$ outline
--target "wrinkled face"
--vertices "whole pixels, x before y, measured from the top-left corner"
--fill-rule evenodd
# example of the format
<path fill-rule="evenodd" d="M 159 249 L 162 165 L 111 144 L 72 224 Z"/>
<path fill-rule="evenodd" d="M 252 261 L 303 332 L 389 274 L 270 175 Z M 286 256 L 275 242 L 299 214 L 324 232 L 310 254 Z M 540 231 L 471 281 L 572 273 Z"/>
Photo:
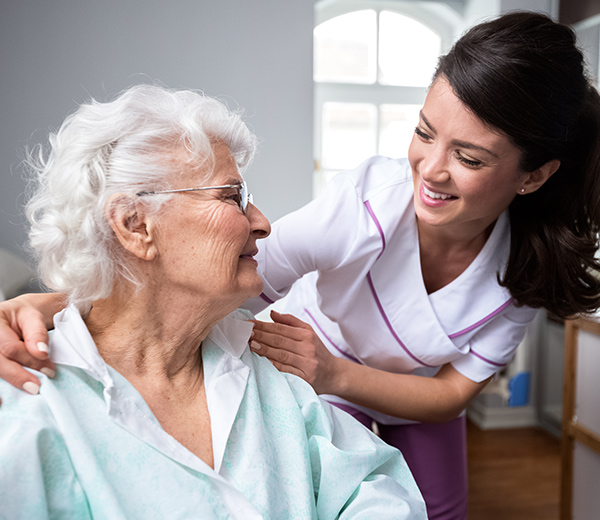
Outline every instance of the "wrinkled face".
<path fill-rule="evenodd" d="M 270 232 L 269 222 L 255 206 L 248 204 L 245 215 L 237 205 L 238 191 L 232 188 L 177 193 L 167 202 L 165 211 L 160 213 L 157 243 L 162 283 L 172 284 L 179 291 L 191 292 L 195 296 L 208 299 L 216 305 L 220 303 L 235 308 L 248 298 L 261 294 L 263 283 L 257 273 L 257 264 L 253 257 L 257 252 L 257 240 L 266 237 Z M 205 169 L 195 170 L 188 165 L 184 166 L 183 174 L 176 176 L 171 189 L 237 184 L 243 181 L 228 147 L 222 143 L 217 143 L 212 146 L 215 157 L 214 171 L 208 177 Z"/>
<path fill-rule="evenodd" d="M 412 169 L 415 192 L 414 205 L 420 229 L 425 228 L 440 230 L 463 237 L 475 237 L 487 230 L 508 206 L 519 190 L 525 175 L 519 167 L 521 152 L 504 134 L 495 131 L 480 120 L 457 98 L 447 80 L 442 76 L 435 80 L 428 93 L 408 154 Z"/>

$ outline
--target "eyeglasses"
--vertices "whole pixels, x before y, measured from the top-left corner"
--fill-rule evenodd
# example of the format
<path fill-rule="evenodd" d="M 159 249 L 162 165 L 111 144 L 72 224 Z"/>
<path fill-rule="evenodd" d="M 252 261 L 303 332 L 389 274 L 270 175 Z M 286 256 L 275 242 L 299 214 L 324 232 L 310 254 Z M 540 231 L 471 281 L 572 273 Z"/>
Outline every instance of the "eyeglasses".
<path fill-rule="evenodd" d="M 142 191 L 135 194 L 138 196 L 142 196 L 158 194 L 164 194 L 184 192 L 202 191 L 206 190 L 221 189 L 237 189 L 237 193 L 235 197 L 231 197 L 245 215 L 248 204 L 253 202 L 253 197 L 248 191 L 247 186 L 245 181 L 238 184 L 234 184 L 183 189 L 179 189 L 155 191 Z"/>

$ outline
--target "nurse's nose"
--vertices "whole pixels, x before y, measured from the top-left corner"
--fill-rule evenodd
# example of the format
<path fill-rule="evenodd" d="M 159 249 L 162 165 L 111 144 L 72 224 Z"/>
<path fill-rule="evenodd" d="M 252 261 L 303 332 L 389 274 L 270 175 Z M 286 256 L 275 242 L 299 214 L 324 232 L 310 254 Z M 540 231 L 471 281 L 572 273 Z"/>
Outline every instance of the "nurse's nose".
<path fill-rule="evenodd" d="M 448 161 L 448 157 L 444 150 L 438 147 L 430 146 L 427 150 L 422 159 L 419 165 L 419 172 L 422 179 L 431 183 L 441 183 L 446 182 L 450 178 Z"/>

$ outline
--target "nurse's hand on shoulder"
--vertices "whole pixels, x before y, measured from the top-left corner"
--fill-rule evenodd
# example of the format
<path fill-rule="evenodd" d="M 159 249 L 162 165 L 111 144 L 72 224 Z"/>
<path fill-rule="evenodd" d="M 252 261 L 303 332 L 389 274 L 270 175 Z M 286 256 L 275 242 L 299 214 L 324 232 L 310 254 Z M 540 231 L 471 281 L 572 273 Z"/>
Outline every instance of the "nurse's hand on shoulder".
<path fill-rule="evenodd" d="M 39 392 L 40 380 L 22 367 L 25 366 L 43 372 L 50 377 L 53 377 L 55 370 L 54 364 L 48 359 L 48 337 L 47 326 L 43 312 L 51 312 L 47 308 L 42 311 L 37 309 L 45 307 L 40 300 L 50 295 L 24 295 L 0 303 L 0 378 L 5 380 L 14 386 L 33 394 Z"/>
<path fill-rule="evenodd" d="M 308 382 L 313 387 L 317 394 L 335 393 L 338 358 L 332 355 L 323 344 L 310 325 L 289 314 L 281 314 L 275 311 L 271 311 L 271 317 L 275 323 L 254 321 L 254 329 L 250 344 L 251 349 L 258 354 L 268 358 L 278 370 L 296 375 Z"/>

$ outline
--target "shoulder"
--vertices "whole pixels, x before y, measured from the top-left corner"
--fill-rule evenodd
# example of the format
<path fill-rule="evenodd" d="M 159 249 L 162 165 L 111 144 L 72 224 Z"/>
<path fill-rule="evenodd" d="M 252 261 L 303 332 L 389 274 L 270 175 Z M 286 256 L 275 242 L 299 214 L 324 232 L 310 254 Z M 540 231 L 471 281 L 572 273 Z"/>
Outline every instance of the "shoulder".
<path fill-rule="evenodd" d="M 39 395 L 30 395 L 14 388 L 0 380 L 0 394 L 3 400 L 0 410 L 0 499 L 3 511 L 8 517 L 16 519 L 45 518 L 48 511 L 62 511 L 65 518 L 90 518 L 88 501 L 75 471 L 65 438 L 52 412 L 56 389 L 53 381 L 46 379 L 43 375 L 35 373 L 43 383 Z"/>
<path fill-rule="evenodd" d="M 332 405 L 316 394 L 311 385 L 301 378 L 287 373 L 281 373 L 296 403 L 304 421 L 307 437 L 316 436 L 322 437 L 332 440 L 334 436 L 343 434 L 355 439 L 363 437 L 366 443 L 364 447 L 373 440 L 370 433 L 357 421 L 344 411 Z"/>
<path fill-rule="evenodd" d="M 380 233 L 387 234 L 397 229 L 399 220 L 408 215 L 408 221 L 413 222 L 411 210 L 414 192 L 411 167 L 407 159 L 393 159 L 381 156 L 370 157 L 355 169 L 339 173 L 326 188 L 328 203 L 337 197 L 340 207 L 335 209 L 335 223 L 342 227 L 348 227 L 353 232 L 348 235 L 354 239 L 354 245 L 358 246 L 358 238 L 379 240 Z M 335 236 L 330 240 L 335 243 Z"/>
<path fill-rule="evenodd" d="M 275 368 L 269 360 L 255 353 L 249 351 L 245 355 L 255 374 L 261 399 L 265 401 L 263 404 L 267 405 L 271 402 L 277 401 L 281 404 L 285 402 L 301 411 L 306 406 L 314 405 L 318 407 L 323 407 L 323 402 L 308 383 L 299 377 L 288 373 L 282 372 Z"/>
<path fill-rule="evenodd" d="M 380 192 L 393 188 L 398 189 L 404 186 L 412 190 L 412 173 L 407 159 L 396 159 L 380 156 L 375 156 L 368 159 L 352 170 L 348 170 L 340 173 L 334 178 L 333 183 L 351 185 L 359 197 L 364 200 L 368 200 Z"/>
<path fill-rule="evenodd" d="M 17 457 L 17 453 L 22 454 L 27 454 L 28 459 L 36 457 L 39 449 L 56 449 L 63 444 L 62 436 L 51 410 L 46 396 L 47 390 L 54 384 L 42 375 L 36 373 L 42 382 L 42 387 L 39 395 L 31 395 L 15 388 L 4 381 L 0 381 L 0 394 L 2 398 L 2 404 L 0 408 L 0 453 L 11 454 L 11 457 Z"/>
<path fill-rule="evenodd" d="M 47 403 L 45 395 L 45 388 L 41 388 L 41 393 L 37 395 L 32 395 L 15 388 L 7 382 L 0 380 L 0 396 L 2 396 L 2 404 L 0 408 L 0 421 L 22 421 L 52 424 L 54 420 Z M 48 385 L 52 385 L 52 382 L 39 373 L 35 372 L 42 382 L 42 386 Z"/>
<path fill-rule="evenodd" d="M 255 364 L 259 394 L 262 408 L 269 411 L 268 416 L 272 416 L 271 412 L 276 409 L 278 412 L 275 418 L 278 430 L 283 427 L 281 423 L 284 417 L 286 427 L 295 424 L 298 429 L 295 435 L 299 433 L 300 424 L 302 435 L 306 440 L 316 436 L 329 441 L 333 438 L 335 428 L 340 420 L 339 415 L 344 413 L 320 398 L 309 384 L 301 378 L 292 374 L 278 371 L 268 360 L 253 353 Z M 351 435 L 355 427 L 363 428 L 357 421 L 354 425 L 353 419 L 347 424 L 343 416 L 341 420 L 345 427 L 347 435 Z"/>

